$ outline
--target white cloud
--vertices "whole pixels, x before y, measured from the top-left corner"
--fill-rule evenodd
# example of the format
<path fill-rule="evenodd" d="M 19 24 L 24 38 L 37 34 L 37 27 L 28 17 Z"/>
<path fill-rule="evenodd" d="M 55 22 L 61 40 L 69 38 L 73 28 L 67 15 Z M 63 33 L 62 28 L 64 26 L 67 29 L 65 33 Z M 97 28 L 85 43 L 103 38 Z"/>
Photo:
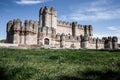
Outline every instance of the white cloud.
<path fill-rule="evenodd" d="M 15 2 L 18 4 L 23 5 L 30 5 L 42 3 L 49 1 L 51 0 L 20 0 Z"/>
<path fill-rule="evenodd" d="M 120 43 L 120 34 L 119 36 L 120 33 L 115 32 L 117 33 L 106 33 L 102 32 L 104 33 L 100 32 L 101 33 L 95 32 L 97 33 L 94 33 L 93 37 L 97 38 L 97 37 L 101 39 L 103 38 L 101 37 L 105 37 L 112 36 L 110 37 L 117 36 L 118 38 L 118 43 Z"/>
<path fill-rule="evenodd" d="M 98 6 L 102 4 L 103 5 L 105 5 L 109 3 L 111 1 L 109 0 L 95 0 L 97 1 L 91 2 L 91 6 Z"/>
<path fill-rule="evenodd" d="M 95 2 L 90 2 L 86 5 L 88 6 L 82 7 L 78 7 L 77 9 L 73 9 L 70 14 L 65 15 L 61 15 L 63 16 L 67 19 L 71 20 L 74 21 L 72 20 L 77 21 L 92 21 L 105 20 L 120 19 L 120 15 L 119 17 L 120 12 L 120 8 L 116 8 L 112 7 L 111 9 L 111 4 L 109 4 L 109 1 L 111 0 L 107 1 L 109 0 L 98 0 Z M 109 5 L 107 7 L 105 7 L 107 6 L 103 7 L 103 3 L 105 5 Z"/>
<path fill-rule="evenodd" d="M 120 28 L 115 26 L 114 26 L 107 27 L 108 31 L 106 32 L 99 32 L 101 33 L 97 32 L 94 32 L 93 38 L 94 37 L 99 37 L 100 38 L 109 36 L 113 37 L 111 36 L 117 36 L 118 37 L 118 41 L 120 44 Z"/>
<path fill-rule="evenodd" d="M 101 33 L 103 32 L 100 33 L 96 32 L 98 33 L 94 33 L 93 37 L 97 38 L 98 36 L 100 38 L 110 36 L 110 35 L 106 33 Z"/>
<path fill-rule="evenodd" d="M 114 31 L 118 31 L 119 29 L 114 26 L 111 26 L 106 28 L 108 28 L 108 30 Z"/>
<path fill-rule="evenodd" d="M 82 11 L 81 9 L 79 12 L 79 10 L 68 15 L 61 15 L 67 18 L 65 19 L 68 19 L 78 21 L 92 21 L 105 20 L 118 19 L 120 19 L 119 13 L 120 15 L 120 9 L 116 9 L 113 11 L 114 10 L 101 9 L 103 8 L 99 9 L 101 8 L 89 8 L 87 9 Z"/>
<path fill-rule="evenodd" d="M 67 16 L 63 15 L 58 18 L 63 21 L 67 20 Z"/>

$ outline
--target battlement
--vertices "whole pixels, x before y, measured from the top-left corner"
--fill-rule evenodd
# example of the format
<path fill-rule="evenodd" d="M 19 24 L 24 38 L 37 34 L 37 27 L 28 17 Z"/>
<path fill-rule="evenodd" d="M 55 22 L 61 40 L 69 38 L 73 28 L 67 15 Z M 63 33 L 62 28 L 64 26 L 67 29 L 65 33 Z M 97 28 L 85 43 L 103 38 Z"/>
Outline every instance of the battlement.
<path fill-rule="evenodd" d="M 57 35 L 56 33 L 56 39 L 60 41 L 68 41 L 73 42 L 71 41 L 77 42 L 81 41 L 81 37 L 79 36 L 77 36 L 73 37 L 72 35 L 68 34 L 61 33 L 63 34 L 58 33 Z"/>
<path fill-rule="evenodd" d="M 83 25 L 85 31 L 86 30 L 93 30 L 92 25 Z"/>
<path fill-rule="evenodd" d="M 107 37 L 103 37 L 102 40 L 108 42 L 106 41 L 114 42 L 118 42 L 118 38 L 115 36 L 111 37 L 111 36 Z"/>
<path fill-rule="evenodd" d="M 93 30 L 92 25 L 85 25 L 77 24 L 77 22 L 73 22 L 71 23 L 63 21 L 58 21 L 57 19 L 57 24 L 58 26 L 67 27 L 72 27 L 73 24 L 75 24 L 76 28 L 78 29 L 82 29 L 85 30 L 83 29 Z"/>
<path fill-rule="evenodd" d="M 57 20 L 57 12 L 53 7 L 49 7 L 45 6 L 45 7 L 40 8 L 39 13 L 39 21 L 30 20 L 26 20 L 22 23 L 23 22 L 19 19 L 10 20 L 7 24 L 7 30 L 6 28 L 7 34 L 6 38 L 7 37 L 6 41 L 9 43 L 19 44 L 26 45 L 40 45 L 48 47 L 54 47 L 61 48 L 59 47 L 66 48 L 76 48 L 95 49 L 117 49 L 118 47 L 118 39 L 116 36 L 110 37 L 112 36 L 107 37 L 103 37 L 102 39 L 97 38 L 93 38 L 93 29 L 92 25 L 86 25 L 80 24 L 76 22 L 71 22 L 61 21 Z"/>
<path fill-rule="evenodd" d="M 52 7 L 45 6 L 45 7 L 40 8 L 40 12 L 39 10 L 40 15 L 47 14 L 53 14 L 57 16 L 57 14 L 56 10 Z"/>
<path fill-rule="evenodd" d="M 90 43 L 95 44 L 104 44 L 103 40 L 98 38 L 90 38 L 89 41 Z"/>
<path fill-rule="evenodd" d="M 30 21 L 26 20 L 25 21 L 23 27 L 22 25 L 22 21 L 19 19 L 13 19 L 15 20 L 10 20 L 7 24 L 7 32 L 12 31 L 19 31 L 24 32 L 22 31 L 27 32 L 31 32 L 36 33 L 38 30 L 38 22 L 37 21 L 29 20 Z"/>
<path fill-rule="evenodd" d="M 72 27 L 72 23 L 67 22 L 63 21 L 57 21 L 57 25 L 59 26 L 68 27 Z"/>

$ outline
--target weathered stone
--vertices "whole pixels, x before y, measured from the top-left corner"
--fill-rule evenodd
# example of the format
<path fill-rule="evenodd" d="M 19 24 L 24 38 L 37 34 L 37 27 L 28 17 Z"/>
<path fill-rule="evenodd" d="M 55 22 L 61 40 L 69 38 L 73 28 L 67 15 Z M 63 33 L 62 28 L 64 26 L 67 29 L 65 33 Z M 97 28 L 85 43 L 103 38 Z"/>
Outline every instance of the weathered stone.
<path fill-rule="evenodd" d="M 41 8 L 39 12 L 39 21 L 27 20 L 25 20 L 24 24 L 22 27 L 22 23 L 20 19 L 18 19 L 10 20 L 7 24 L 7 31 L 6 29 L 7 35 L 7 41 L 8 43 L 12 43 L 20 45 L 29 46 L 36 45 L 38 46 L 50 48 L 50 47 L 59 48 L 76 48 L 95 49 L 117 49 L 118 47 L 118 39 L 116 36 L 112 37 L 103 37 L 102 39 L 96 38 L 92 38 L 93 34 L 93 29 L 92 25 L 83 25 L 79 24 L 76 22 L 69 23 L 69 22 L 62 21 L 58 21 L 57 18 L 57 11 L 52 7 L 48 7 L 44 6 L 46 7 Z"/>

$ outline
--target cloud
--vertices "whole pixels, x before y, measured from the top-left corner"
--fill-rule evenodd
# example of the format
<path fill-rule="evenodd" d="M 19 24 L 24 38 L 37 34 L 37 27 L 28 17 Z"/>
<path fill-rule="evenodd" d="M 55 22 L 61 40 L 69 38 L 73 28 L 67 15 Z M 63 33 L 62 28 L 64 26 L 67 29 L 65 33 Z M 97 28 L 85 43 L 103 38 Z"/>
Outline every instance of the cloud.
<path fill-rule="evenodd" d="M 107 27 L 108 30 L 114 31 L 118 31 L 119 29 L 118 28 L 114 26 Z"/>
<path fill-rule="evenodd" d="M 110 36 L 117 36 L 119 41 L 118 41 L 120 44 L 120 28 L 116 26 L 111 26 L 106 28 L 109 30 L 106 32 L 99 32 L 101 33 L 97 32 L 94 32 L 93 38 L 94 37 L 99 37 L 100 38 Z"/>
<path fill-rule="evenodd" d="M 117 33 L 117 32 L 113 34 L 114 33 L 109 32 L 111 33 L 106 33 L 102 32 L 98 33 L 99 32 L 95 32 L 93 36 L 93 37 L 97 38 L 97 37 L 101 39 L 103 38 L 101 37 L 105 37 L 112 36 L 110 37 L 114 36 L 117 36 L 118 38 L 118 43 L 120 43 L 120 34 L 119 36 L 120 33 Z"/>
<path fill-rule="evenodd" d="M 63 18 L 64 16 L 65 21 L 67 19 L 77 21 L 92 21 L 105 20 L 118 19 L 120 19 L 120 15 L 119 17 L 120 12 L 118 13 L 110 11 L 108 12 L 93 12 L 93 14 L 88 14 L 76 13 L 78 12 L 67 15 L 62 15 Z M 111 14 L 112 13 L 114 14 Z"/>
<path fill-rule="evenodd" d="M 51 0 L 18 0 L 20 1 L 15 1 L 16 4 L 25 5 L 31 5 L 43 3 Z"/>
<path fill-rule="evenodd" d="M 108 4 L 110 1 L 111 0 L 99 0 L 89 3 L 92 5 L 90 6 L 95 6 L 104 5 Z"/>
<path fill-rule="evenodd" d="M 120 9 L 115 9 L 114 11 L 112 10 L 103 9 L 101 8 L 102 9 L 98 8 L 89 8 L 83 11 L 82 10 L 74 12 L 73 13 L 68 15 L 64 15 L 64 18 L 65 16 L 67 20 L 68 19 L 78 21 L 92 21 L 105 20 L 118 19 L 120 19 L 119 13 L 120 15 Z"/>
<path fill-rule="evenodd" d="M 120 19 L 120 15 L 119 17 L 120 12 L 120 8 L 119 7 L 115 8 L 117 7 L 112 7 L 111 9 L 111 3 L 108 2 L 108 0 L 98 0 L 95 2 L 89 2 L 86 7 L 86 5 L 84 6 L 83 4 L 83 7 L 78 7 L 77 9 L 73 9 L 70 14 L 61 15 L 65 17 L 64 19 L 68 20 L 67 19 L 74 21 L 72 20 L 77 21 L 92 21 L 107 20 Z M 105 7 L 103 7 L 104 4 Z M 107 8 L 106 6 L 107 4 Z"/>

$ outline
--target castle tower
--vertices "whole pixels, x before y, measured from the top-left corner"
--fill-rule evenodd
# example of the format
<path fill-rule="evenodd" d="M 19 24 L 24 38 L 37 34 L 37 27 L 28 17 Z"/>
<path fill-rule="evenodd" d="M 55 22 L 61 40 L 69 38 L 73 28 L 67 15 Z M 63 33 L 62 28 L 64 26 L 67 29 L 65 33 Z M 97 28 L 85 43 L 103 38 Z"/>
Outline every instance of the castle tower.
<path fill-rule="evenodd" d="M 89 46 L 88 47 L 89 41 L 89 37 L 86 33 L 82 38 L 81 44 L 81 48 L 83 48 L 87 49 Z"/>
<path fill-rule="evenodd" d="M 76 35 L 76 34 L 77 22 L 72 22 L 72 36 L 75 37 Z"/>
<path fill-rule="evenodd" d="M 92 25 L 90 25 L 88 26 L 89 36 L 93 36 L 93 32 Z"/>
<path fill-rule="evenodd" d="M 115 35 L 113 38 L 112 36 L 112 48 L 114 49 L 118 49 L 118 39 Z"/>
<path fill-rule="evenodd" d="M 8 43 L 13 43 L 13 33 L 14 35 L 13 28 L 13 21 L 11 19 L 7 24 L 7 29 L 6 30 L 7 34 L 6 41 Z"/>
<path fill-rule="evenodd" d="M 84 37 L 85 35 L 89 36 L 89 29 L 87 25 L 84 25 Z"/>
<path fill-rule="evenodd" d="M 13 43 L 15 44 L 19 44 L 20 42 L 20 33 L 22 21 L 21 23 L 20 19 L 16 19 L 18 20 L 14 19 L 13 22 L 13 33 L 14 31 L 13 38 Z"/>
<path fill-rule="evenodd" d="M 25 29 L 25 39 L 24 37 L 25 44 L 29 44 L 29 21 L 27 20 L 26 19 L 24 23 Z"/>
<path fill-rule="evenodd" d="M 65 47 L 65 34 L 63 32 L 60 37 L 60 46 L 61 48 Z"/>
<path fill-rule="evenodd" d="M 103 37 L 102 39 L 104 42 L 104 48 L 107 49 L 112 49 L 112 38 L 110 37 Z"/>
<path fill-rule="evenodd" d="M 108 37 L 108 49 L 112 49 L 112 37 Z"/>
<path fill-rule="evenodd" d="M 98 49 L 99 39 L 98 37 L 96 40 L 96 49 Z"/>
<path fill-rule="evenodd" d="M 51 7 L 51 8 L 45 6 L 45 7 L 40 9 L 39 16 L 39 21 L 40 27 L 54 27 L 56 30 L 57 24 L 57 11 L 55 9 Z"/>

